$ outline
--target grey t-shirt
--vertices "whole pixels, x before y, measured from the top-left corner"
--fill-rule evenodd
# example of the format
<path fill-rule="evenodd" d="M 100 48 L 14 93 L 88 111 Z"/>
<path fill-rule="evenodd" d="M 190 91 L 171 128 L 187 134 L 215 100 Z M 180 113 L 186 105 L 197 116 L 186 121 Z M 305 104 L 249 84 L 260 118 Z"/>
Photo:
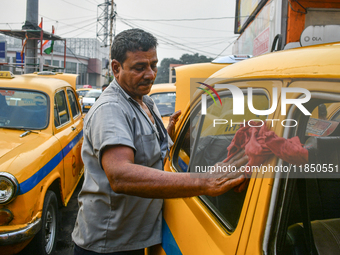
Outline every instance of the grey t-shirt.
<path fill-rule="evenodd" d="M 168 145 L 166 141 L 160 144 L 159 139 L 159 131 L 167 133 L 164 127 L 159 130 L 155 127 L 137 102 L 130 97 L 114 80 L 100 97 L 87 114 L 84 121 L 84 138 L 82 150 L 82 157 L 85 167 L 83 187 L 78 196 L 79 210 L 72 237 L 75 243 L 82 248 L 100 253 L 104 253 L 140 249 L 161 243 L 161 212 L 163 199 L 150 199 L 115 193 L 111 188 L 106 175 L 101 165 L 102 150 L 109 145 L 124 145 L 133 148 L 135 155 L 134 162 L 138 164 L 162 170 L 163 166 L 163 161 Z M 159 113 L 150 97 L 144 96 L 142 101 L 159 117 Z M 163 134 L 169 139 L 168 134 Z"/>

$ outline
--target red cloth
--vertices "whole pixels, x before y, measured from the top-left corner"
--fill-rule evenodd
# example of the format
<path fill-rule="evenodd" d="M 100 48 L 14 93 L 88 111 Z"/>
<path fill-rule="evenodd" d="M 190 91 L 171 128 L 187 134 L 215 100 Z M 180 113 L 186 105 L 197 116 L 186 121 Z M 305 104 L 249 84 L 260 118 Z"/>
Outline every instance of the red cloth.
<path fill-rule="evenodd" d="M 228 161 L 232 157 L 241 150 L 244 149 L 249 159 L 247 166 L 259 166 L 268 158 L 273 155 L 274 155 L 291 164 L 298 165 L 306 164 L 308 161 L 308 150 L 303 147 L 298 137 L 287 139 L 278 136 L 272 131 L 267 130 L 265 123 L 261 128 L 261 122 L 253 123 L 250 124 L 253 126 L 257 125 L 257 127 L 244 126 L 237 131 L 231 143 L 228 147 L 228 157 L 224 162 Z M 244 176 L 250 177 L 252 173 L 248 173 Z"/>

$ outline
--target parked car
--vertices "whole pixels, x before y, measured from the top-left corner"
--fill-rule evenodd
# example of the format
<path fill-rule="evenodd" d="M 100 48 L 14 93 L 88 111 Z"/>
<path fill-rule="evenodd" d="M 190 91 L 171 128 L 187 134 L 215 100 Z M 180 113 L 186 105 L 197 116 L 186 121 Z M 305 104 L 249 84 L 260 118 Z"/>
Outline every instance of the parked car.
<path fill-rule="evenodd" d="M 83 139 L 82 135 L 83 121 L 75 90 L 69 83 L 59 79 L 46 78 L 35 75 L 31 76 L 26 75 L 16 76 L 7 71 L 1 71 L 0 76 L 0 253 L 4 255 L 17 253 L 27 245 L 31 250 L 29 254 L 53 254 L 56 246 L 58 229 L 58 213 L 59 207 L 66 206 L 83 174 L 83 165 L 80 153 Z"/>
<path fill-rule="evenodd" d="M 83 98 L 86 94 L 88 92 L 93 89 L 91 88 L 79 88 L 81 89 L 77 89 L 76 92 L 78 96 L 78 99 L 81 106 L 82 104 L 82 100 Z"/>
<path fill-rule="evenodd" d="M 149 91 L 149 96 L 153 99 L 156 104 L 159 111 L 162 117 L 163 122 L 166 128 L 169 122 L 170 115 L 174 113 L 176 100 L 176 86 L 172 83 L 165 83 L 163 84 L 154 84 L 152 87 L 150 93 Z"/>
<path fill-rule="evenodd" d="M 101 89 L 90 89 L 92 90 L 88 91 L 82 99 L 82 111 L 83 113 L 87 113 L 92 106 L 99 97 L 101 95 L 102 91 Z"/>
<path fill-rule="evenodd" d="M 192 82 L 194 78 L 197 81 L 205 81 L 201 79 L 210 76 L 219 70 L 223 69 L 223 68 L 241 61 L 246 60 L 252 57 L 251 55 L 229 55 L 227 56 L 219 57 L 210 62 L 204 63 L 200 63 L 185 65 L 180 66 L 175 68 L 176 74 L 176 83 L 175 81 L 177 95 L 181 95 L 180 100 L 176 100 L 175 111 L 182 110 L 183 112 L 192 97 L 192 93 L 197 86 L 196 82 Z"/>
<path fill-rule="evenodd" d="M 76 74 L 64 73 L 60 72 L 42 71 L 40 72 L 35 72 L 31 74 L 25 74 L 25 76 L 33 76 L 54 78 L 66 81 L 67 82 L 76 90 L 76 84 L 78 75 Z"/>
<path fill-rule="evenodd" d="M 298 137 L 302 144 L 312 144 L 307 165 L 292 165 L 273 155 L 266 158 L 263 164 L 253 171 L 243 190 L 231 190 L 217 197 L 201 196 L 179 199 L 164 199 L 162 244 L 149 250 L 150 254 L 278 254 L 340 254 L 338 241 L 340 236 L 340 178 L 339 174 L 340 144 L 339 112 L 340 102 L 340 44 L 335 43 L 276 52 L 249 59 L 224 68 L 204 80 L 205 86 L 194 82 L 197 87 L 208 89 L 207 85 L 212 86 L 216 91 L 209 90 L 211 97 L 204 91 L 197 88 L 192 93 L 191 105 L 186 108 L 176 130 L 176 140 L 165 163 L 165 171 L 195 173 L 198 169 L 211 166 L 227 157 L 230 143 L 243 123 L 253 120 L 264 125 L 279 137 L 288 138 Z M 186 96 L 177 92 L 177 101 Z M 233 112 L 240 109 L 245 110 L 237 114 Z M 242 92 L 235 98 L 235 91 Z M 262 111 L 268 111 L 264 116 Z M 228 88 L 224 85 L 235 86 Z"/>

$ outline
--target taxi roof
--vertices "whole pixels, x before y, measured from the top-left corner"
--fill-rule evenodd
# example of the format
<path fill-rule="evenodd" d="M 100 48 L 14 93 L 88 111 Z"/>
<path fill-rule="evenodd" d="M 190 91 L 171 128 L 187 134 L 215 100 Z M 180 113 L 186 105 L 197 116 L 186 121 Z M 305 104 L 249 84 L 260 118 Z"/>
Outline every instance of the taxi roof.
<path fill-rule="evenodd" d="M 207 81 L 210 84 L 209 79 L 221 78 L 233 80 L 253 78 L 312 78 L 335 79 L 340 78 L 340 63 L 339 59 L 340 53 L 340 43 L 334 43 L 328 44 L 298 48 L 270 53 L 248 59 L 229 66 L 213 74 Z"/>
<path fill-rule="evenodd" d="M 175 87 L 174 83 L 163 83 L 161 84 L 154 84 L 151 89 L 149 93 L 149 95 L 155 93 L 172 92 L 176 92 L 176 85 Z"/>
<path fill-rule="evenodd" d="M 75 89 L 76 89 L 76 85 L 78 74 L 63 73 L 59 73 L 47 71 L 42 71 L 44 72 L 36 72 L 29 74 L 25 74 L 22 76 L 35 76 L 53 78 L 60 79 L 65 81 L 69 83 Z"/>
<path fill-rule="evenodd" d="M 200 63 L 187 65 L 183 65 L 175 68 L 176 72 L 176 102 L 175 111 L 185 109 L 188 102 L 189 102 L 194 90 L 191 87 L 190 78 L 207 78 L 219 70 L 226 67 L 231 65 L 231 63 L 215 63 L 209 62 L 207 63 Z"/>
<path fill-rule="evenodd" d="M 15 75 L 14 75 L 12 79 L 8 79 L 0 78 L 0 87 L 7 88 L 14 88 L 32 90 L 36 90 L 44 92 L 48 94 L 52 94 L 58 89 L 62 87 L 68 87 L 72 88 L 72 87 L 68 82 L 58 79 L 52 78 L 48 78 L 37 76 Z"/>

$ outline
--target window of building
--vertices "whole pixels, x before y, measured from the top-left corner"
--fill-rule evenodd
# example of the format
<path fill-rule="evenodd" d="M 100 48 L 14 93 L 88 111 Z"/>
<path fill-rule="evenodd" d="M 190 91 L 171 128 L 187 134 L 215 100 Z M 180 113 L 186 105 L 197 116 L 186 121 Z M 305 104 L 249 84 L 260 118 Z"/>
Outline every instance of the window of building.
<path fill-rule="evenodd" d="M 64 72 L 68 73 L 71 73 L 76 74 L 77 72 L 77 63 L 71 62 L 66 62 L 66 71 Z"/>

